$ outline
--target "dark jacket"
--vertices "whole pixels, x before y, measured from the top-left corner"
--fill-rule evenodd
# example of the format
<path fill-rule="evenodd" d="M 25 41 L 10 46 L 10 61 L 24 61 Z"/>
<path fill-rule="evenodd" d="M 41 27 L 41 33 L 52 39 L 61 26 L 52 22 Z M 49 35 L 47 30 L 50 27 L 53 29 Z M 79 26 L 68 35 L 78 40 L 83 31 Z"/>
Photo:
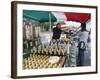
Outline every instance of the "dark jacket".
<path fill-rule="evenodd" d="M 61 34 L 61 29 L 60 29 L 56 27 L 54 28 L 53 29 L 53 39 L 59 39 Z"/>

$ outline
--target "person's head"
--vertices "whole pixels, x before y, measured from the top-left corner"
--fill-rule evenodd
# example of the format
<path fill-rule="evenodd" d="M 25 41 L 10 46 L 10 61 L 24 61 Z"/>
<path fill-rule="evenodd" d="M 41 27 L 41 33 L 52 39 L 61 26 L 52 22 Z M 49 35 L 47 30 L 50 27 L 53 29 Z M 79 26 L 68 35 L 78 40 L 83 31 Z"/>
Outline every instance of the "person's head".
<path fill-rule="evenodd" d="M 56 26 L 57 28 L 61 28 L 61 24 L 59 23 L 57 23 Z"/>
<path fill-rule="evenodd" d="M 86 23 L 82 23 L 81 26 L 81 31 L 86 31 Z"/>

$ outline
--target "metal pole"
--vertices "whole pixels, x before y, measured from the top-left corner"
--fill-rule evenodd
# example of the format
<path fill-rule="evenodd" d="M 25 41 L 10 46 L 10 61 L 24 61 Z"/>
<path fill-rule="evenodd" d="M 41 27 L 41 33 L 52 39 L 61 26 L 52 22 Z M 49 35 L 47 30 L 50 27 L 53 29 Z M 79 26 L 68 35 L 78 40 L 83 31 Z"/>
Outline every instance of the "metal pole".
<path fill-rule="evenodd" d="M 51 24 L 51 13 L 49 13 L 49 20 L 50 32 L 50 41 L 52 38 L 52 34 L 51 36 L 52 31 Z"/>

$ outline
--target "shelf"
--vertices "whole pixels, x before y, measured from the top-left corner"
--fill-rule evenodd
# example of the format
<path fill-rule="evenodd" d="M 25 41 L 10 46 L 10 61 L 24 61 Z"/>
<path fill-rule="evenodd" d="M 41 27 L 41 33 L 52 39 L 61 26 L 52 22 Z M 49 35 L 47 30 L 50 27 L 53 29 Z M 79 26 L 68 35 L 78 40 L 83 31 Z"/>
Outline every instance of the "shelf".
<path fill-rule="evenodd" d="M 53 54 L 45 54 L 35 53 L 38 55 L 43 55 L 54 56 L 63 56 L 61 57 L 66 56 L 67 56 L 67 54 L 65 55 Z"/>

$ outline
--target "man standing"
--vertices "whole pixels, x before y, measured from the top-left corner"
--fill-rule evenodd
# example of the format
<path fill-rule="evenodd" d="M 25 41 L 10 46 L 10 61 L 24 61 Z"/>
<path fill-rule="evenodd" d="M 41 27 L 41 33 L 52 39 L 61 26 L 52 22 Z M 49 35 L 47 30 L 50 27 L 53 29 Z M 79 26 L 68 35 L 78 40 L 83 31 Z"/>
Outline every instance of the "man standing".
<path fill-rule="evenodd" d="M 59 23 L 57 23 L 55 28 L 53 28 L 53 39 L 60 39 L 61 31 L 61 24 Z"/>

